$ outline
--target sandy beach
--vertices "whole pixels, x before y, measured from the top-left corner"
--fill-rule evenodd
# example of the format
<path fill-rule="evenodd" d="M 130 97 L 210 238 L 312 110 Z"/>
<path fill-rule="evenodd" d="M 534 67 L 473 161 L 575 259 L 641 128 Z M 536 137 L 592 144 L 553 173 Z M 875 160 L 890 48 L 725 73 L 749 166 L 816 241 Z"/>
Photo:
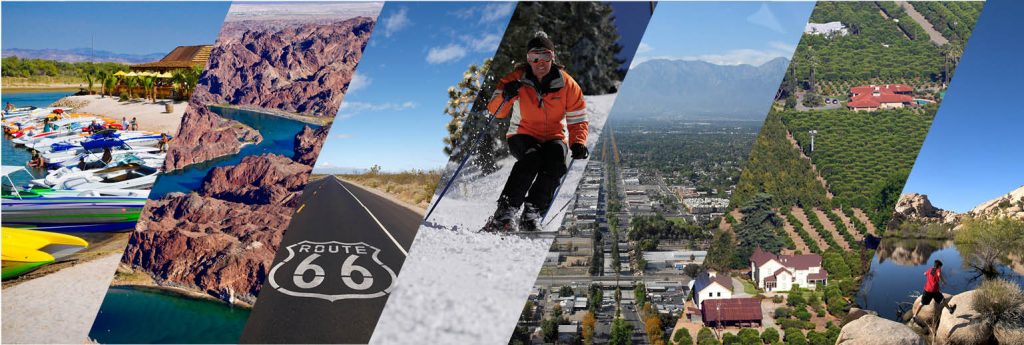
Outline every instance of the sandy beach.
<path fill-rule="evenodd" d="M 117 97 L 107 97 L 101 98 L 97 95 L 85 95 L 83 96 L 67 96 L 56 103 L 69 102 L 75 104 L 85 103 L 85 106 L 76 106 L 72 113 L 86 113 L 103 116 L 120 120 L 125 117 L 130 121 L 133 117 L 137 118 L 139 129 L 143 130 L 168 133 L 172 135 L 176 134 L 188 102 L 173 102 L 173 112 L 169 113 L 165 112 L 165 104 L 173 101 L 167 100 L 160 100 L 156 103 L 139 99 L 127 102 L 119 102 Z"/>
<path fill-rule="evenodd" d="M 89 331 L 122 255 L 115 253 L 93 261 L 73 266 L 37 279 L 3 289 L 3 310 L 2 337 L 2 343 L 82 343 L 87 341 Z"/>

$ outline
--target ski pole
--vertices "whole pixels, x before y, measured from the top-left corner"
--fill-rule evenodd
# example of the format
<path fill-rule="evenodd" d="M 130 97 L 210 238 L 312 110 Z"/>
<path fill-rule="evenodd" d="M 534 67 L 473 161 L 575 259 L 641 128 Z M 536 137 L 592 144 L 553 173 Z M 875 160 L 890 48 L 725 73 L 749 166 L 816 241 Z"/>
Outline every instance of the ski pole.
<path fill-rule="evenodd" d="M 467 151 L 454 173 L 440 193 L 437 199 L 431 207 L 424 218 L 424 223 L 428 220 L 430 216 L 445 195 L 467 162 L 471 155 L 471 152 Z M 500 112 L 509 99 L 507 96 L 501 102 L 494 115 L 489 118 L 486 124 L 476 137 L 471 141 L 469 143 L 475 142 L 480 140 L 484 134 L 486 134 L 488 129 L 493 121 Z"/>
<path fill-rule="evenodd" d="M 564 182 L 572 168 L 573 164 L 577 159 L 574 158 L 570 160 L 565 176 L 563 175 L 558 186 L 553 194 L 552 201 L 556 198 Z M 553 204 L 548 206 L 541 218 L 541 223 L 544 224 L 544 221 L 551 208 L 554 205 Z"/>

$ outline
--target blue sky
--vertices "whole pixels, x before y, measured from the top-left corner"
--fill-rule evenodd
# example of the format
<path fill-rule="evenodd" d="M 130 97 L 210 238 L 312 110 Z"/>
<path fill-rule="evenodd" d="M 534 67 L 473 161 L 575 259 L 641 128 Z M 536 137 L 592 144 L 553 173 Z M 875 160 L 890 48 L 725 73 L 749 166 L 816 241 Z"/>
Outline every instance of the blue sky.
<path fill-rule="evenodd" d="M 1022 44 L 1007 44 L 1006 33 L 1019 32 L 1020 13 L 1024 13 L 1024 4 L 1012 1 L 995 1 L 986 3 L 954 77 L 903 191 L 927 194 L 934 206 L 962 213 L 983 202 L 996 198 L 1024 184 L 1024 146 L 1020 137 L 1024 132 L 1024 109 L 1020 105 L 1020 80 L 1024 80 L 1024 68 L 1020 68 L 1020 57 L 1024 55 Z"/>
<path fill-rule="evenodd" d="M 137 54 L 165 53 L 179 45 L 213 44 L 231 2 L 31 2 L 4 2 L 2 6 L 2 48 L 43 49 L 59 49 L 90 48 L 90 40 L 94 41 L 94 49 L 118 53 Z"/>
<path fill-rule="evenodd" d="M 634 65 L 653 59 L 700 60 L 722 65 L 749 64 L 757 65 L 778 57 L 791 58 L 815 2 L 660 2 L 657 7 L 633 61 Z"/>
<path fill-rule="evenodd" d="M 488 3 L 472 2 L 450 3 L 415 3 L 389 2 L 384 6 L 375 29 L 357 69 L 356 74 L 316 164 L 316 170 L 351 169 L 365 169 L 377 163 L 386 171 L 441 168 L 448 161 L 443 152 L 442 138 L 447 135 L 446 125 L 451 118 L 443 112 L 448 99 L 447 90 L 461 79 L 468 66 L 493 56 L 515 7 L 515 3 Z"/>

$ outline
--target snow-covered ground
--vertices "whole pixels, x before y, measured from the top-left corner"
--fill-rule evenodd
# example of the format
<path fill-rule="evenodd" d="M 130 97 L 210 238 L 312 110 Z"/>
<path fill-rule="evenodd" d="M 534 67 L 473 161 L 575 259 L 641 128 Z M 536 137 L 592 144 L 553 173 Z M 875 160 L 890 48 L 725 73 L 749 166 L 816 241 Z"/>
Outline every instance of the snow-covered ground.
<path fill-rule="evenodd" d="M 496 201 L 514 162 L 514 158 L 509 157 L 500 162 L 501 171 L 482 177 L 478 172 L 468 167 L 456 181 L 427 222 L 430 226 L 421 226 L 390 297 L 384 309 L 370 343 L 375 344 L 504 344 L 509 340 L 553 239 L 532 239 L 477 232 L 496 208 Z M 561 223 L 565 210 L 559 210 L 572 197 L 583 174 L 587 160 L 574 163 L 557 195 L 547 220 L 547 230 L 555 230 Z M 587 145 L 595 155 L 595 146 L 617 95 L 586 96 L 590 128 Z M 451 162 L 447 168 L 449 173 L 458 165 Z"/>

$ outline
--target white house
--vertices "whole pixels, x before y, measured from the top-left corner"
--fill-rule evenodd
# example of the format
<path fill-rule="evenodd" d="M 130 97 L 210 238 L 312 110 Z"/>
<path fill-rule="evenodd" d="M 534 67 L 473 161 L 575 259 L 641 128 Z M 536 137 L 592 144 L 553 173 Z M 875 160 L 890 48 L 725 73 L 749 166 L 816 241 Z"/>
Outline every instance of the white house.
<path fill-rule="evenodd" d="M 805 27 L 804 33 L 813 35 L 840 36 L 846 36 L 849 32 L 845 25 L 840 22 L 836 21 L 835 22 L 821 23 L 807 23 Z"/>
<path fill-rule="evenodd" d="M 732 297 L 733 291 L 733 285 L 732 278 L 725 274 L 720 275 L 716 272 L 710 271 L 701 274 L 694 282 L 693 289 L 693 295 L 694 303 L 700 308 L 702 301 L 712 299 L 728 299 Z"/>
<path fill-rule="evenodd" d="M 817 284 L 826 284 L 828 273 L 822 267 L 822 260 L 820 256 L 815 254 L 805 255 L 776 255 L 757 248 L 751 256 L 751 274 L 758 287 L 768 292 L 777 291 L 788 291 L 795 285 L 804 288 L 815 288 Z"/>

